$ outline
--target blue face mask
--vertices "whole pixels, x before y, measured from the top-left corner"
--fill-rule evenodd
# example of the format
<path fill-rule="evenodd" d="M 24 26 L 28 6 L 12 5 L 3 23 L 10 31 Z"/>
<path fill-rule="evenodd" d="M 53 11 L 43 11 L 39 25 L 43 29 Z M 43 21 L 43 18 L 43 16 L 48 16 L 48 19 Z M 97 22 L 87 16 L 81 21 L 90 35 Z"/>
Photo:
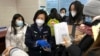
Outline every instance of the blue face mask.
<path fill-rule="evenodd" d="M 90 16 L 86 16 L 85 18 L 85 22 L 88 23 L 92 23 L 92 18 Z"/>
<path fill-rule="evenodd" d="M 19 20 L 21 21 L 16 21 L 16 25 L 20 27 L 24 26 L 23 25 L 23 21 Z"/>

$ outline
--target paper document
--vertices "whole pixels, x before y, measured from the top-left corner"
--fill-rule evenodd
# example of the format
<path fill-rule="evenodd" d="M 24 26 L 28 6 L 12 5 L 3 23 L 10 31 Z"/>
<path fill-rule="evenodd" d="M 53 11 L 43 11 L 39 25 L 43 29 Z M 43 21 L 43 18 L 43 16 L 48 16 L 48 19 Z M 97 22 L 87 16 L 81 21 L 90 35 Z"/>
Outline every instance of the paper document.
<path fill-rule="evenodd" d="M 63 38 L 68 38 L 66 39 L 71 40 L 71 39 L 69 35 L 68 26 L 66 22 L 62 22 L 62 23 L 55 24 L 54 27 L 55 36 L 56 42 L 57 45 L 61 44 L 63 42 Z"/>

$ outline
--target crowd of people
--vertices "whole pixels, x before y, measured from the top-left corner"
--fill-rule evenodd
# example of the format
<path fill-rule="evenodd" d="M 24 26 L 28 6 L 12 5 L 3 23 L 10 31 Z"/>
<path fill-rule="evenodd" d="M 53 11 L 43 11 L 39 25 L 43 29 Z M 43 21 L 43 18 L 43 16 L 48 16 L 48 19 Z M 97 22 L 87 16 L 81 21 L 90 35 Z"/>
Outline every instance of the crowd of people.
<path fill-rule="evenodd" d="M 100 21 L 100 10 L 99 3 L 100 5 L 100 0 L 90 0 L 85 6 L 79 1 L 75 1 L 70 4 L 68 12 L 69 12 L 69 14 L 68 16 L 66 15 L 67 11 L 65 8 L 61 8 L 60 11 L 60 13 L 58 13 L 56 8 L 52 8 L 49 15 L 47 15 L 46 11 L 42 10 L 38 10 L 35 14 L 33 20 L 34 24 L 33 22 L 31 25 L 26 24 L 26 23 L 23 16 L 20 14 L 15 14 L 12 19 L 11 24 L 11 26 L 9 27 L 7 32 L 5 42 L 6 40 L 6 48 L 4 52 L 3 51 L 2 56 L 99 56 L 100 54 Z M 73 40 L 68 40 L 67 38 L 63 38 L 63 43 L 59 44 L 61 45 L 56 45 L 54 29 L 54 24 L 60 23 L 62 22 L 66 22 L 68 25 L 69 32 L 70 38 Z"/>

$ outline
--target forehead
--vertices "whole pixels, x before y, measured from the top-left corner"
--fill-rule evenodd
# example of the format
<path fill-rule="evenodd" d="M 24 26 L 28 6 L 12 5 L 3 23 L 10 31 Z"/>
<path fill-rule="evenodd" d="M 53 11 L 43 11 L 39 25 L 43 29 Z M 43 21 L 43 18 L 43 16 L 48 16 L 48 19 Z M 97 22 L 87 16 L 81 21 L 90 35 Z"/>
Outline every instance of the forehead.
<path fill-rule="evenodd" d="M 64 8 L 62 11 L 61 9 L 61 12 L 65 12 Z"/>
<path fill-rule="evenodd" d="M 75 5 L 73 3 L 71 6 L 71 10 L 75 10 Z"/>
<path fill-rule="evenodd" d="M 45 19 L 45 14 L 39 14 L 37 17 L 37 19 L 40 19 L 45 20 L 46 18 Z"/>
<path fill-rule="evenodd" d="M 40 14 L 36 17 L 45 17 L 45 15 L 44 14 Z"/>
<path fill-rule="evenodd" d="M 65 12 L 67 11 L 64 10 L 60 11 L 60 13 L 67 13 Z"/>
<path fill-rule="evenodd" d="M 22 17 L 18 17 L 17 20 L 22 20 Z"/>

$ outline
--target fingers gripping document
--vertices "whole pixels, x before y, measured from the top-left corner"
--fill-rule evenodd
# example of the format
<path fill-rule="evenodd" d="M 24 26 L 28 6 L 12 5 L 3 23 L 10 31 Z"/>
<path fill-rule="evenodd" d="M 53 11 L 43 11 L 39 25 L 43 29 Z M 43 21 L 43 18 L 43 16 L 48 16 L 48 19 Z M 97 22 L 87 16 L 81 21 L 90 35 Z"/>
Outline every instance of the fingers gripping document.
<path fill-rule="evenodd" d="M 56 44 L 58 45 L 62 43 L 63 42 L 63 38 L 65 38 L 70 41 L 71 41 L 71 39 L 69 35 L 68 26 L 66 22 L 62 22 L 62 23 L 55 24 L 54 27 L 55 36 Z"/>

